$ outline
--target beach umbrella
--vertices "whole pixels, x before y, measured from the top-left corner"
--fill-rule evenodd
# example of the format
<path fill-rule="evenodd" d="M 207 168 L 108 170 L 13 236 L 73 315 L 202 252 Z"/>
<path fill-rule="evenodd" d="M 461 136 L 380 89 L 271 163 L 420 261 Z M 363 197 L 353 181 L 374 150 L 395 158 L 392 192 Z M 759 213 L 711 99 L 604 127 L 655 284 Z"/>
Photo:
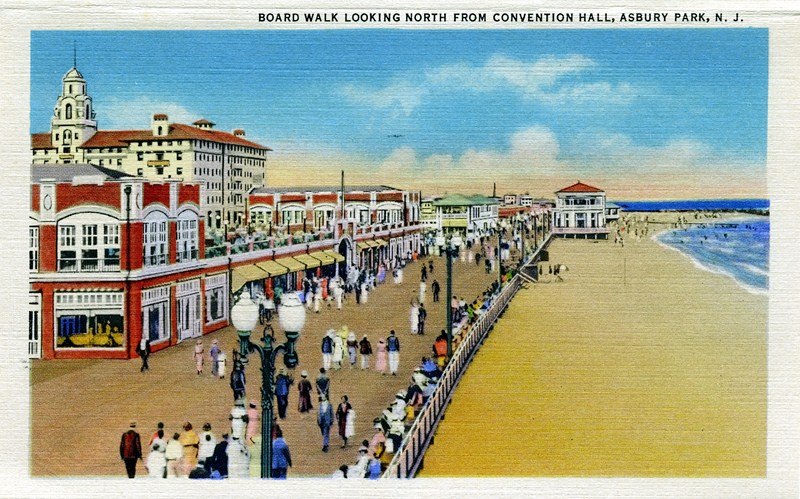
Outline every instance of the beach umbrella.
<path fill-rule="evenodd" d="M 559 267 L 559 271 L 567 271 L 569 270 L 567 266 L 563 264 L 562 263 Z"/>

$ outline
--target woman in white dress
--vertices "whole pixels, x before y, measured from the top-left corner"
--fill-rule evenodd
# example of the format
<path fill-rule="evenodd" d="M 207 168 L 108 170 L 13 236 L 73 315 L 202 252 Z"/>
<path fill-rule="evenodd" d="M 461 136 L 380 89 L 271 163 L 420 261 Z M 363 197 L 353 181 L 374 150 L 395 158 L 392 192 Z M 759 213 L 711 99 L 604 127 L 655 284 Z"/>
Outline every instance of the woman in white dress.
<path fill-rule="evenodd" d="M 417 334 L 419 325 L 419 308 L 417 304 L 413 301 L 411 302 L 410 319 L 411 334 Z"/>

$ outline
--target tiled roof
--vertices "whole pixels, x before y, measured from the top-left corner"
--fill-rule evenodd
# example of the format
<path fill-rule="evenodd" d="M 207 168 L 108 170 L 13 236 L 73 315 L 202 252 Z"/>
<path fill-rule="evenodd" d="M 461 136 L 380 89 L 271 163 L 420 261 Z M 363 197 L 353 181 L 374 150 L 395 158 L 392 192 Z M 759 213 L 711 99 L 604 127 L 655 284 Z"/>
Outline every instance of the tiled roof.
<path fill-rule="evenodd" d="M 42 179 L 54 179 L 58 182 L 72 182 L 75 176 L 89 176 L 102 175 L 108 180 L 114 180 L 133 176 L 124 172 L 98 166 L 87 164 L 57 165 L 43 165 L 37 164 L 31 166 L 31 178 L 32 182 L 41 182 Z"/>
<path fill-rule="evenodd" d="M 51 143 L 51 137 L 49 133 L 39 133 L 35 134 L 31 134 L 31 149 L 54 149 Z"/>
<path fill-rule="evenodd" d="M 566 188 L 557 191 L 557 193 L 567 192 L 565 193 L 583 192 L 581 193 L 594 192 L 604 192 L 603 190 L 580 182 L 578 182 Z"/>
<path fill-rule="evenodd" d="M 193 139 L 237 145 L 270 151 L 268 147 L 255 143 L 226 132 L 200 128 L 188 125 L 175 123 L 170 125 L 168 135 L 155 137 L 151 130 L 135 130 L 99 131 L 80 147 L 84 148 L 117 147 L 126 147 L 130 142 L 139 141 L 168 140 L 182 140 Z"/>

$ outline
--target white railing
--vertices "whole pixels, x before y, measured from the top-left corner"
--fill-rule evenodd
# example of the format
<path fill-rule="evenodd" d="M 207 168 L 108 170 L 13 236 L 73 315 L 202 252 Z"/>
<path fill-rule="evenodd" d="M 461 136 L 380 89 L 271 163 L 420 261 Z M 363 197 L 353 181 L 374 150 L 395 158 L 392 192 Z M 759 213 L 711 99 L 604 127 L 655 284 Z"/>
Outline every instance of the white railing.
<path fill-rule="evenodd" d="M 609 229 L 605 227 L 584 228 L 566 227 L 552 227 L 552 233 L 557 234 L 605 234 L 609 233 Z"/>
<path fill-rule="evenodd" d="M 383 478 L 413 478 L 422 465 L 424 453 L 429 445 L 460 380 L 478 349 L 496 321 L 520 287 L 520 278 L 516 274 L 502 289 L 486 312 L 480 315 L 466 333 L 441 376 L 435 389 L 421 410 L 413 424 L 409 429 L 383 475 Z"/>

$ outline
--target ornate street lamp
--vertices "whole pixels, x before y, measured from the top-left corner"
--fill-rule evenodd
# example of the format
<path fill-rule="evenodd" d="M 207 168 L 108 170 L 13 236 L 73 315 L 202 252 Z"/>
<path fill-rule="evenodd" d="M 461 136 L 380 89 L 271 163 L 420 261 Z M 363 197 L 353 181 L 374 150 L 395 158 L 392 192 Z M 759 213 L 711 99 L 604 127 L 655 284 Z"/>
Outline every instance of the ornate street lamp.
<path fill-rule="evenodd" d="M 278 311 L 279 322 L 288 340 L 283 344 L 274 345 L 274 331 L 269 324 L 264 327 L 261 339 L 263 346 L 250 342 L 250 331 L 254 328 L 258 318 L 258 306 L 249 299 L 240 299 L 231 312 L 231 320 L 238 331 L 241 363 L 246 365 L 250 351 L 258 353 L 261 361 L 262 380 L 261 393 L 262 397 L 261 460 L 261 478 L 271 478 L 272 448 L 272 431 L 275 363 L 278 354 L 283 353 L 284 364 L 290 369 L 295 368 L 299 361 L 295 346 L 305 322 L 305 308 L 296 292 L 283 295 Z"/>
<path fill-rule="evenodd" d="M 446 285 L 447 293 L 446 303 L 447 347 L 447 352 L 448 362 L 452 357 L 452 344 L 453 336 L 452 332 L 453 326 L 453 318 L 451 302 L 452 296 L 452 259 L 458 256 L 460 247 L 462 243 L 461 235 L 455 234 L 443 245 L 445 249 L 446 259 L 447 281 Z"/>

